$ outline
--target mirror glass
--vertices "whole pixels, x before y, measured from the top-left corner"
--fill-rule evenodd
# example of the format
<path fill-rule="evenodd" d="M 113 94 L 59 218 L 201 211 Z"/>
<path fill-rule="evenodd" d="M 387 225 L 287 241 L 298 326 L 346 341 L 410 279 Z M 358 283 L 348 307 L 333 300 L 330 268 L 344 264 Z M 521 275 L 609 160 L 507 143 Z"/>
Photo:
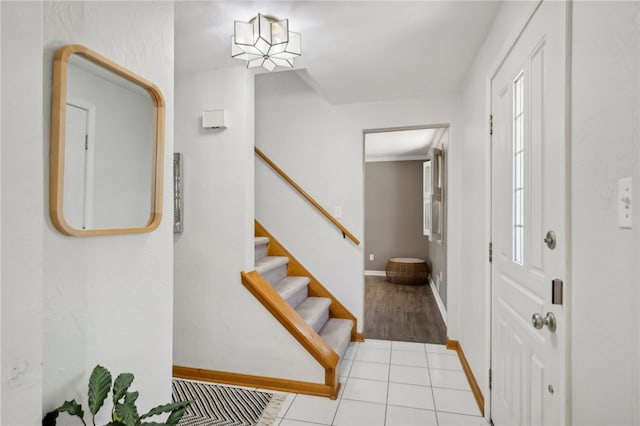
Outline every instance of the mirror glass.
<path fill-rule="evenodd" d="M 52 144 L 51 215 L 54 226 L 67 235 L 92 235 L 109 233 L 148 232 L 158 227 L 161 215 L 161 173 L 163 108 L 161 94 L 155 86 L 87 48 L 75 45 L 61 49 L 56 57 L 54 68 L 54 94 L 52 114 Z"/>

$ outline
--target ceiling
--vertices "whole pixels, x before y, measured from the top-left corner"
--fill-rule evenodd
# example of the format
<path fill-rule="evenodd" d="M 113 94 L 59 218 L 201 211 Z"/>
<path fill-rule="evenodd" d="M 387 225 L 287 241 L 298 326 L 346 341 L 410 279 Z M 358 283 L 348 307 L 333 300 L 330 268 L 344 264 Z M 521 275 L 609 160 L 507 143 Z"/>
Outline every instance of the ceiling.
<path fill-rule="evenodd" d="M 394 130 L 381 132 L 365 133 L 365 162 L 399 161 L 416 160 L 423 160 L 427 159 L 430 148 L 439 141 L 446 128 L 427 128 L 423 129 Z"/>
<path fill-rule="evenodd" d="M 175 5 L 175 61 L 177 73 L 202 71 L 221 68 L 246 66 L 244 62 L 230 57 L 230 40 L 235 20 L 248 21 L 258 13 L 289 19 L 289 29 L 302 34 L 302 56 L 294 61 L 295 68 L 300 71 L 306 81 L 333 104 L 342 104 L 378 101 L 459 92 L 467 70 L 483 42 L 497 12 L 498 1 L 265 1 L 229 1 L 178 1 Z"/>

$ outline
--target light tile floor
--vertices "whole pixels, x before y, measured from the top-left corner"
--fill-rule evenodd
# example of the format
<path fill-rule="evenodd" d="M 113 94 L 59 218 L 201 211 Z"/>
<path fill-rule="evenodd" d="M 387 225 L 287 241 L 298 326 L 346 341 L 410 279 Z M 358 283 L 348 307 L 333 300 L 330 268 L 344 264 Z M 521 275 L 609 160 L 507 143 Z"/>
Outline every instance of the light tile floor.
<path fill-rule="evenodd" d="M 285 426 L 334 425 L 343 426 L 400 426 L 425 425 L 487 426 L 487 422 L 481 415 L 467 381 L 456 353 L 447 349 L 442 345 L 400 342 L 369 339 L 362 343 L 351 343 L 345 354 L 340 371 L 342 387 L 337 400 L 298 394 L 288 394 L 274 425 Z"/>

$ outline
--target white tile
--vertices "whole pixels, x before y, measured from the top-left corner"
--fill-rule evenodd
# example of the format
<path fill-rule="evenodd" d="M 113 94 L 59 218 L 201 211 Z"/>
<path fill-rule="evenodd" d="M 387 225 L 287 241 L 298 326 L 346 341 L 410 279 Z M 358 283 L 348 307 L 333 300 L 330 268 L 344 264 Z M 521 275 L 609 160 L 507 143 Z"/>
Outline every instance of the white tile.
<path fill-rule="evenodd" d="M 389 365 L 387 364 L 367 362 L 355 361 L 351 369 L 349 376 L 357 378 L 374 380 L 383 381 L 388 381 L 389 377 Z"/>
<path fill-rule="evenodd" d="M 385 405 L 359 401 L 347 400 L 342 400 L 335 417 L 333 425 L 342 426 L 365 426 L 384 425 L 385 417 Z"/>
<path fill-rule="evenodd" d="M 371 348 L 360 347 L 356 355 L 355 360 L 358 361 L 372 362 L 385 363 L 389 363 L 390 359 L 391 349 Z"/>
<path fill-rule="evenodd" d="M 297 395 L 284 417 L 286 419 L 302 421 L 329 425 L 331 423 L 338 406 L 338 400 L 332 400 L 328 398 L 305 395 Z"/>
<path fill-rule="evenodd" d="M 445 345 L 431 344 L 425 344 L 426 351 L 432 353 L 452 354 L 456 355 L 456 351 L 447 349 Z"/>
<path fill-rule="evenodd" d="M 387 407 L 385 426 L 437 426 L 438 424 L 435 411 L 389 405 Z"/>
<path fill-rule="evenodd" d="M 425 386 L 430 386 L 431 384 L 429 377 L 429 369 L 425 367 L 418 367 L 398 365 L 391 365 L 390 367 L 389 382 L 411 384 Z"/>
<path fill-rule="evenodd" d="M 459 390 L 439 388 L 433 388 L 433 392 L 435 403 L 435 407 L 438 412 L 442 411 L 452 413 L 474 415 L 480 415 L 480 412 L 472 392 Z"/>
<path fill-rule="evenodd" d="M 342 359 L 340 363 L 339 372 L 339 376 L 349 376 L 350 371 L 354 362 L 353 359 Z"/>
<path fill-rule="evenodd" d="M 343 399 L 348 399 L 369 402 L 380 403 L 384 404 L 386 402 L 387 394 L 387 382 L 369 380 L 354 378 L 349 378 L 346 384 L 344 392 L 342 396 Z"/>
<path fill-rule="evenodd" d="M 456 389 L 470 391 L 471 389 L 465 374 L 463 371 L 437 369 L 431 368 L 430 370 L 431 386 L 435 387 Z"/>
<path fill-rule="evenodd" d="M 399 342 L 395 341 L 393 342 L 392 343 L 392 349 L 394 350 L 413 351 L 421 352 L 425 352 L 425 344 L 423 343 L 407 342 Z"/>
<path fill-rule="evenodd" d="M 427 353 L 427 357 L 429 365 L 429 368 L 436 369 L 441 369 L 458 370 L 462 371 L 462 366 L 457 355 L 449 355 L 433 353 Z"/>
<path fill-rule="evenodd" d="M 344 355 L 343 356 L 344 359 L 354 359 L 358 349 L 359 343 L 355 342 L 351 342 L 347 348 Z"/>
<path fill-rule="evenodd" d="M 429 387 L 395 383 L 389 383 L 388 398 L 387 400 L 389 405 L 393 405 L 430 410 L 434 410 L 434 404 L 431 387 Z"/>
<path fill-rule="evenodd" d="M 360 343 L 360 347 L 371 348 L 386 349 L 390 349 L 392 344 L 392 342 L 388 340 L 366 339 L 365 341 Z"/>
<path fill-rule="evenodd" d="M 422 367 L 428 367 L 426 353 L 422 352 L 405 351 L 397 350 L 393 350 L 391 356 L 391 364 L 400 365 Z"/>
<path fill-rule="evenodd" d="M 438 422 L 440 426 L 486 426 L 490 424 L 482 417 L 472 416 L 458 414 L 441 412 L 437 412 Z"/>
<path fill-rule="evenodd" d="M 278 426 L 317 426 L 315 425 L 329 426 L 318 423 L 307 422 L 290 419 L 281 419 L 281 421 Z"/>

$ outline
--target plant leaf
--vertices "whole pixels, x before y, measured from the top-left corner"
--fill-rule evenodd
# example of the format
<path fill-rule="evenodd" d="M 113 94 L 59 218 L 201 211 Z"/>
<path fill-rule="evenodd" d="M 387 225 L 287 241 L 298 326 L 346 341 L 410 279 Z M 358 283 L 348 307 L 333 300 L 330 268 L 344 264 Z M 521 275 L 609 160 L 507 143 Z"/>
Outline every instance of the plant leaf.
<path fill-rule="evenodd" d="M 139 416 L 135 405 L 135 401 L 138 396 L 138 392 L 131 393 L 127 393 L 125 396 L 125 403 L 123 404 L 117 403 L 114 407 L 114 415 L 113 413 L 114 420 L 121 422 L 127 426 L 133 426 L 137 425 L 139 420 Z"/>
<path fill-rule="evenodd" d="M 89 381 L 88 398 L 89 410 L 94 417 L 102 406 L 111 388 L 111 374 L 107 369 L 99 365 L 97 365 L 94 369 L 90 377 Z"/>
<path fill-rule="evenodd" d="M 131 373 L 123 373 L 118 375 L 113 384 L 113 403 L 115 404 L 120 401 L 127 391 L 134 379 L 134 375 Z"/>
<path fill-rule="evenodd" d="M 135 403 L 139 395 L 139 392 L 135 391 L 133 392 L 126 392 L 125 397 L 125 405 L 131 405 L 135 407 Z"/>
<path fill-rule="evenodd" d="M 156 415 L 160 415 L 160 414 L 172 412 L 175 410 L 188 407 L 193 401 L 179 401 L 162 405 L 153 408 L 148 412 L 140 417 L 140 420 Z"/>
<path fill-rule="evenodd" d="M 165 425 L 172 426 L 177 426 L 177 425 L 184 414 L 187 408 L 188 404 L 187 405 L 177 409 L 173 410 L 165 422 Z"/>
<path fill-rule="evenodd" d="M 71 415 L 76 416 L 83 418 L 84 416 L 84 412 L 81 405 L 74 400 L 69 400 L 71 401 L 66 401 L 59 407 L 57 409 L 58 412 L 65 412 Z"/>
<path fill-rule="evenodd" d="M 133 402 L 129 404 L 119 404 L 115 406 L 114 413 L 115 420 L 116 420 L 127 426 L 136 426 L 138 423 L 138 410 Z"/>
<path fill-rule="evenodd" d="M 144 423 L 139 423 L 140 426 L 166 426 L 166 423 L 148 422 L 142 422 Z"/>

